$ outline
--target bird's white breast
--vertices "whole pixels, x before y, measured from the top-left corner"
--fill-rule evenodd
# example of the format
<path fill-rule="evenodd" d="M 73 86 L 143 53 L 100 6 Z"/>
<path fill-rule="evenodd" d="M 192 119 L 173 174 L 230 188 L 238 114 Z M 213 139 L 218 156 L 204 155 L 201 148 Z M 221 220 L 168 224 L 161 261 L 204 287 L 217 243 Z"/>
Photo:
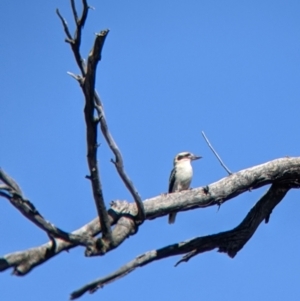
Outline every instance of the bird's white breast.
<path fill-rule="evenodd" d="M 192 179 L 193 173 L 193 171 L 190 161 L 184 161 L 177 164 L 176 169 L 176 178 L 174 190 L 177 191 L 185 190 L 189 188 Z"/>

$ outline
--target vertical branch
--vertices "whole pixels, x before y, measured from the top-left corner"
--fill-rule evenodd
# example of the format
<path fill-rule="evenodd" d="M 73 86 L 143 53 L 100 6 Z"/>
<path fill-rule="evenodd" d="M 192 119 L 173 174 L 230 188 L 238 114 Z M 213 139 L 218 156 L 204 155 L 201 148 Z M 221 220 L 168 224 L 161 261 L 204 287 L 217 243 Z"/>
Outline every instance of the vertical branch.
<path fill-rule="evenodd" d="M 85 97 L 85 106 L 84 111 L 87 128 L 87 144 L 88 152 L 87 156 L 89 168 L 91 174 L 90 177 L 92 185 L 94 198 L 100 220 L 104 240 L 111 242 L 112 240 L 112 235 L 108 216 L 104 200 L 97 161 L 97 122 L 94 117 L 94 95 L 97 65 L 101 57 L 101 53 L 105 39 L 109 31 L 105 30 L 97 34 L 92 50 L 89 55 L 88 59 L 86 75 L 82 87 Z"/>
<path fill-rule="evenodd" d="M 74 36 L 74 42 L 75 43 L 71 44 L 74 55 L 77 63 L 83 76 L 85 75 L 85 70 L 84 61 L 81 56 L 80 54 L 80 50 L 81 40 L 82 30 L 86 21 L 88 15 L 88 11 L 89 7 L 86 0 L 82 0 L 83 10 L 82 8 L 82 13 L 80 19 L 78 19 L 76 9 L 74 3 L 74 10 L 72 4 L 72 8 L 74 17 L 77 21 L 76 22 L 76 28 Z M 75 14 L 74 16 L 74 12 L 75 10 Z"/>
<path fill-rule="evenodd" d="M 97 158 L 97 122 L 99 121 L 101 126 L 101 130 L 108 144 L 115 156 L 114 164 L 121 178 L 132 195 L 137 205 L 138 211 L 139 222 L 143 222 L 145 218 L 145 213 L 143 203 L 139 195 L 132 182 L 125 172 L 122 156 L 113 138 L 108 129 L 104 114 L 103 107 L 99 97 L 95 89 L 97 63 L 101 60 L 101 54 L 104 43 L 109 30 L 104 30 L 97 34 L 93 47 L 88 57 L 86 66 L 80 54 L 80 48 L 82 29 L 85 23 L 87 16 L 89 7 L 86 0 L 82 0 L 83 10 L 79 20 L 74 0 L 71 0 L 71 5 L 76 27 L 74 38 L 70 38 L 69 30 L 66 22 L 57 9 L 57 13 L 62 22 L 67 37 L 66 41 L 70 44 L 76 61 L 81 71 L 82 76 L 71 75 L 79 82 L 85 97 L 85 105 L 84 112 L 87 129 L 87 157 L 90 174 L 89 178 L 92 184 L 93 194 L 97 209 L 102 229 L 102 244 L 105 240 L 105 245 L 112 242 L 112 234 L 104 200 L 100 179 Z M 94 116 L 95 108 L 98 114 L 97 121 Z"/>
<path fill-rule="evenodd" d="M 108 30 L 104 31 L 97 35 L 94 46 L 89 56 L 88 68 L 86 67 L 84 61 L 81 56 L 80 51 L 81 37 L 82 29 L 86 21 L 89 7 L 86 0 L 82 0 L 83 8 L 80 20 L 78 17 L 74 1 L 71 0 L 71 4 L 74 18 L 76 23 L 76 29 L 73 39 L 70 34 L 67 23 L 61 15 L 58 10 L 56 11 L 63 25 L 67 37 L 66 41 L 70 44 L 77 64 L 82 74 L 82 77 L 77 76 L 77 80 L 79 81 L 85 97 L 85 105 L 84 112 L 86 124 L 87 153 L 87 157 L 90 174 L 88 177 L 91 181 L 94 199 L 96 206 L 102 231 L 103 243 L 108 244 L 112 241 L 112 235 L 108 216 L 104 200 L 97 159 L 97 150 L 98 146 L 97 141 L 97 122 L 94 117 L 94 100 L 95 78 L 95 73 L 97 64 L 100 59 L 102 49 Z"/>
<path fill-rule="evenodd" d="M 74 18 L 75 24 L 79 23 L 78 22 L 78 16 L 75 3 L 75 0 L 71 0 L 71 5 L 72 11 Z"/>

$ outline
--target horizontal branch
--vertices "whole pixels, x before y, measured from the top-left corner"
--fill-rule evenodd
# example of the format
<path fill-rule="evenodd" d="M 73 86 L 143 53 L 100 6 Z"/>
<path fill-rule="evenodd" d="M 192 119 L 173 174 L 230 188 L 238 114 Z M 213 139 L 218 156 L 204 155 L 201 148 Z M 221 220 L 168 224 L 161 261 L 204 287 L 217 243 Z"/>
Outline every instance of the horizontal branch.
<path fill-rule="evenodd" d="M 1 196 L 9 200 L 12 205 L 21 212 L 23 216 L 24 216 L 49 235 L 54 237 L 59 238 L 72 244 L 85 246 L 95 252 L 94 247 L 95 243 L 95 239 L 83 233 L 83 235 L 75 235 L 64 231 L 60 229 L 51 223 L 44 219 L 44 217 L 37 211 L 32 203 L 27 200 L 25 200 L 18 196 L 13 196 L 13 197 L 8 194 L 4 193 L 0 190 L 0 196 Z"/>
<path fill-rule="evenodd" d="M 37 211 L 32 203 L 19 197 L 12 197 L 8 198 L 11 204 L 17 209 L 28 219 L 41 229 L 45 231 L 49 235 L 58 238 L 62 239 L 71 243 L 89 247 L 90 245 L 94 245 L 94 239 L 86 235 L 75 235 L 64 231 L 60 229 L 53 224 L 48 221 Z"/>
<path fill-rule="evenodd" d="M 67 251 L 79 245 L 78 243 L 72 243 L 62 239 L 56 238 L 40 246 L 31 248 L 23 251 L 16 252 L 10 253 L 0 258 L 0 271 L 5 271 L 6 269 L 13 268 L 13 274 L 19 276 L 25 275 L 29 272 L 35 267 L 45 262 L 63 251 Z M 101 230 L 98 217 L 75 231 L 71 235 L 86 236 L 94 236 L 100 233 Z M 116 222 L 116 216 L 114 212 L 110 211 L 109 212 L 110 223 L 113 224 Z"/>
<path fill-rule="evenodd" d="M 9 201 L 14 207 L 20 211 L 22 215 L 28 219 L 41 229 L 45 231 L 49 236 L 53 236 L 67 241 L 71 243 L 85 246 L 89 248 L 89 246 L 93 247 L 96 241 L 91 237 L 84 235 L 79 236 L 68 233 L 60 229 L 49 222 L 41 215 L 32 203 L 28 200 L 24 199 L 22 192 L 19 186 L 16 181 L 9 176 L 3 169 L 0 169 L 0 179 L 4 184 L 0 184 L 0 196 L 1 196 L 9 200 Z"/>
<path fill-rule="evenodd" d="M 207 186 L 171 194 L 161 195 L 143 201 L 147 220 L 149 220 L 167 215 L 171 212 L 178 211 L 184 211 L 199 208 L 203 208 L 223 203 L 245 192 L 273 183 L 293 184 L 296 188 L 300 181 L 300 156 L 293 158 L 283 158 L 274 160 L 260 165 L 245 169 L 233 174 Z M 59 239 L 55 239 L 56 245 L 56 249 L 50 253 L 52 243 L 51 241 L 39 247 L 15 253 L 7 254 L 1 259 L 0 270 L 4 270 L 13 267 L 18 275 L 22 275 L 28 273 L 33 267 L 42 263 L 53 257 L 62 251 L 75 247 L 77 245 Z M 135 203 L 128 203 L 125 201 L 114 201 L 110 210 L 108 209 L 110 225 L 115 224 L 118 219 L 116 213 L 127 215 L 136 216 L 137 212 L 137 208 Z M 71 233 L 80 235 L 84 233 L 91 236 L 97 235 L 102 229 L 95 218 L 92 222 Z M 134 227 L 127 229 L 128 232 L 135 231 Z"/>
<path fill-rule="evenodd" d="M 177 255 L 189 253 L 181 259 L 176 265 L 176 267 L 179 263 L 188 261 L 192 257 L 200 253 L 210 251 L 217 248 L 219 252 L 227 253 L 230 257 L 234 257 L 250 239 L 262 221 L 268 217 L 276 206 L 284 197 L 290 188 L 289 185 L 283 184 L 273 184 L 269 190 L 257 203 L 250 211 L 242 222 L 234 229 L 216 234 L 195 238 L 191 240 L 178 243 L 159 249 L 147 252 L 139 256 L 111 274 L 107 276 L 94 281 L 73 292 L 70 297 L 71 300 L 78 298 L 87 292 L 93 293 L 98 289 L 123 277 L 135 270 L 137 267 L 141 267 L 158 260 Z"/>

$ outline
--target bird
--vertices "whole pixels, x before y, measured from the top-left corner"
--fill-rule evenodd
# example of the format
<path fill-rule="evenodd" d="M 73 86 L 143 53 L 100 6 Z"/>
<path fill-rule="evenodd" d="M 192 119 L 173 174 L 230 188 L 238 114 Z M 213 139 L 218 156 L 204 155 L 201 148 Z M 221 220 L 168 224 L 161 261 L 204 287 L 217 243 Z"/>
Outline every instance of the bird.
<path fill-rule="evenodd" d="M 192 180 L 193 174 L 193 169 L 191 163 L 191 161 L 197 160 L 202 158 L 201 156 L 197 156 L 189 152 L 181 152 L 176 155 L 173 161 L 173 168 L 170 175 L 169 182 L 169 188 L 168 193 L 178 192 L 181 191 L 190 189 L 190 184 Z M 174 224 L 177 212 L 173 212 L 169 214 L 169 218 L 168 220 L 169 224 Z"/>

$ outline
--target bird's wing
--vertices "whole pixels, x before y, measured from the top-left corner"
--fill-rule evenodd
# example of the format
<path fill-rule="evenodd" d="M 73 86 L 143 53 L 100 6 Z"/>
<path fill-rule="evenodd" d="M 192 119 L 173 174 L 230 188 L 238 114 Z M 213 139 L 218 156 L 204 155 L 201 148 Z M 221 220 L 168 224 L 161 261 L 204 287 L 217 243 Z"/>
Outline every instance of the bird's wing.
<path fill-rule="evenodd" d="M 174 185 L 175 183 L 176 173 L 176 169 L 174 168 L 171 172 L 169 180 L 169 188 L 168 192 L 170 193 L 173 192 Z"/>

